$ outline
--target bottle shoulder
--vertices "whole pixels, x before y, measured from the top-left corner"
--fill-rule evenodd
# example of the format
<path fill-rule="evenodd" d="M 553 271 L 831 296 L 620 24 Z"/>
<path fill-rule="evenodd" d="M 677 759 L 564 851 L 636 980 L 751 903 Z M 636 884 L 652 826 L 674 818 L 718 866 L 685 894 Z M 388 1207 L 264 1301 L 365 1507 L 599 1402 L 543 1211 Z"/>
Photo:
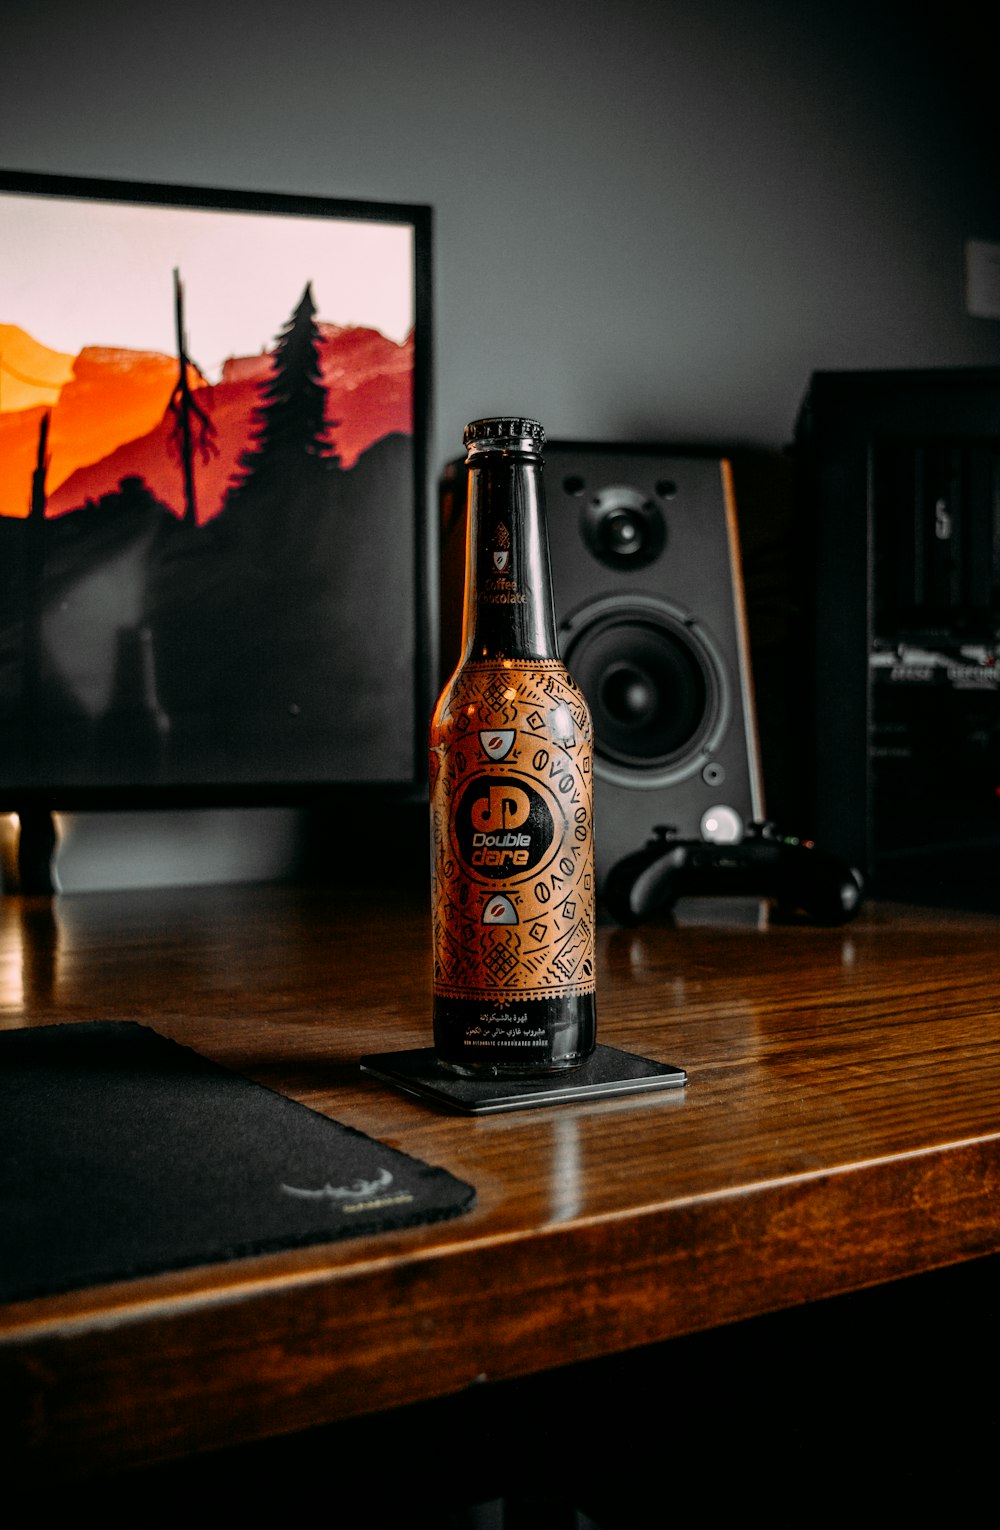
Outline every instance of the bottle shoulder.
<path fill-rule="evenodd" d="M 560 657 L 520 657 L 498 656 L 491 658 L 475 658 L 461 661 L 443 686 L 439 696 L 438 709 L 449 697 L 469 691 L 481 696 L 485 702 L 512 701 L 539 686 L 548 693 L 555 687 L 573 692 L 585 706 L 583 695 Z"/>
<path fill-rule="evenodd" d="M 495 671 L 505 673 L 528 671 L 536 671 L 548 674 L 562 672 L 569 677 L 564 661 L 558 656 L 544 655 L 540 656 L 499 653 L 489 657 L 472 657 L 462 660 L 453 672 L 450 683 L 462 674 L 468 672 L 478 674 Z"/>
<path fill-rule="evenodd" d="M 499 659 L 486 660 L 476 659 L 460 664 L 443 689 L 432 717 L 432 733 L 437 737 L 476 728 L 517 728 L 540 735 L 573 736 L 590 743 L 592 736 L 592 722 L 587 702 L 561 659 Z"/>

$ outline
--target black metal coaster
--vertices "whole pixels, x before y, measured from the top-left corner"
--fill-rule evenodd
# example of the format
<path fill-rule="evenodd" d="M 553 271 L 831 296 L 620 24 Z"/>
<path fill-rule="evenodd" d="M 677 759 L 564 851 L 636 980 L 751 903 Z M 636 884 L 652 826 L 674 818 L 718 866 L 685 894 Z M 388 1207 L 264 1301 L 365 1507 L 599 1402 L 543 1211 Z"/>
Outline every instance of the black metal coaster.
<path fill-rule="evenodd" d="M 528 1079 L 471 1080 L 453 1076 L 439 1067 L 433 1049 L 429 1048 L 363 1056 L 359 1062 L 362 1071 L 411 1095 L 436 1102 L 461 1113 L 486 1114 L 626 1094 L 682 1088 L 688 1080 L 685 1069 L 661 1063 L 600 1044 L 587 1062 L 565 1074 Z"/>

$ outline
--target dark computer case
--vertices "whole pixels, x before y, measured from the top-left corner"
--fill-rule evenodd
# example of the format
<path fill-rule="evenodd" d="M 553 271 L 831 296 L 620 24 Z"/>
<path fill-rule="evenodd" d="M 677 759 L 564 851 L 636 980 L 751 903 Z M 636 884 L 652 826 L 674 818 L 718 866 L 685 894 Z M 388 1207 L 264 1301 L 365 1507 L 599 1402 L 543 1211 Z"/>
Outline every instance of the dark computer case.
<path fill-rule="evenodd" d="M 804 619 L 800 657 L 806 818 L 815 840 L 866 870 L 876 890 L 955 902 L 1000 899 L 1000 725 L 1000 368 L 915 371 L 819 372 L 813 375 L 797 423 L 794 451 Z"/>

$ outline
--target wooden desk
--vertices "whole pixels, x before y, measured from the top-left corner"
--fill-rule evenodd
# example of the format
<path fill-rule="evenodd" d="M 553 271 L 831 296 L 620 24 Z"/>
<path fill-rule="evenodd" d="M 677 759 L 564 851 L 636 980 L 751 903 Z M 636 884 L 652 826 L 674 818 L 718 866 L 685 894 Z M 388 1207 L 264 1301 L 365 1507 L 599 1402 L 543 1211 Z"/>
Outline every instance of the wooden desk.
<path fill-rule="evenodd" d="M 226 887 L 0 902 L 0 1026 L 108 1018 L 135 1018 L 245 1074 L 474 1183 L 478 1206 L 454 1222 L 16 1304 L 0 1312 L 0 1384 L 13 1456 L 65 1474 L 139 1465 L 303 1429 L 630 1349 L 1000 1250 L 1000 920 L 875 904 L 844 929 L 739 924 L 600 930 L 600 1039 L 690 1070 L 686 1092 L 471 1119 L 438 1112 L 359 1075 L 360 1053 L 429 1044 L 429 924 L 422 898 L 388 890 L 341 895 L 314 889 Z"/>

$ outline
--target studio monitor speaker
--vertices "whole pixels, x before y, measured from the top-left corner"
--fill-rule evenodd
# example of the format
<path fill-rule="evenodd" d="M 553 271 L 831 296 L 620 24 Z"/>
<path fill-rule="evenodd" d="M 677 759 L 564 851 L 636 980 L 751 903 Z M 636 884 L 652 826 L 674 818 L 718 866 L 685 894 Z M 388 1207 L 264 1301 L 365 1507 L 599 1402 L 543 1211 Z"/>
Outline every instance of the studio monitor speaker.
<path fill-rule="evenodd" d="M 737 842 L 749 822 L 764 817 L 732 479 L 729 462 L 722 457 L 672 453 L 667 448 L 550 442 L 545 449 L 545 482 L 554 595 L 562 657 L 590 704 L 594 724 L 596 857 L 599 886 L 617 860 L 644 846 L 659 825 L 670 826 L 680 838 Z M 465 469 L 455 462 L 443 481 L 441 555 L 443 668 L 449 672 L 459 653 L 465 521 Z"/>

